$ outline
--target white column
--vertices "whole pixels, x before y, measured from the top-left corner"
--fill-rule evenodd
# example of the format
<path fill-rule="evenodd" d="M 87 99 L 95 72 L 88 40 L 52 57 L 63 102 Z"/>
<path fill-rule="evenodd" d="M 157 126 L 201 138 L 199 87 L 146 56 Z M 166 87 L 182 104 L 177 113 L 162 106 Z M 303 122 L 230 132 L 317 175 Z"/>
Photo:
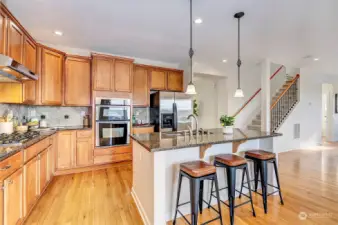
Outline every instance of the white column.
<path fill-rule="evenodd" d="M 264 131 L 270 131 L 270 106 L 271 102 L 270 91 L 270 67 L 271 63 L 268 59 L 264 59 L 262 63 L 261 64 L 261 111 L 261 130 Z"/>

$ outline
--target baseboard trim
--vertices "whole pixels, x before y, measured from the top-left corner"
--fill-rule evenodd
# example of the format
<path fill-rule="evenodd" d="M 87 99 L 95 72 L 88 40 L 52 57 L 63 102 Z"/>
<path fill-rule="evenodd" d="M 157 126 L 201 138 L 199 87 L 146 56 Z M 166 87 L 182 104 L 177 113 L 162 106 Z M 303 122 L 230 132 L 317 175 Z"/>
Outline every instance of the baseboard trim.
<path fill-rule="evenodd" d="M 131 194 L 132 196 L 134 201 L 141 216 L 142 220 L 145 225 L 151 225 L 150 221 L 149 223 L 149 218 L 148 218 L 142 205 L 137 196 L 136 191 L 135 193 L 133 186 L 132 189 Z"/>

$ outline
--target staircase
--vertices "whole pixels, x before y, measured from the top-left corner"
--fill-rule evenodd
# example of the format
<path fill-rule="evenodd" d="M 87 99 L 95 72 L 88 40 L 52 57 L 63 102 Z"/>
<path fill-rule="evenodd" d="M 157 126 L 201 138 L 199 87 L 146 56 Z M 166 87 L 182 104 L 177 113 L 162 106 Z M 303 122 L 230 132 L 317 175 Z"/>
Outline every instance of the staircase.
<path fill-rule="evenodd" d="M 283 123 L 299 101 L 298 94 L 298 86 L 299 74 L 295 77 L 287 77 L 286 81 L 284 84 L 275 95 L 270 102 L 272 103 L 270 108 L 271 118 L 271 131 L 276 131 Z M 248 129 L 255 130 L 261 130 L 261 117 L 260 112 L 252 121 L 250 125 L 248 125 Z"/>

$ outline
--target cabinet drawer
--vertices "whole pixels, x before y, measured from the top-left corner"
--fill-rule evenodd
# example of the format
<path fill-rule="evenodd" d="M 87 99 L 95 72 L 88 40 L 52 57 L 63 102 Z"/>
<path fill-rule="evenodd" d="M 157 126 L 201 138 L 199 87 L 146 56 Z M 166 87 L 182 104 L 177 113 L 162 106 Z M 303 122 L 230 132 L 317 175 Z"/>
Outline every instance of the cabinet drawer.
<path fill-rule="evenodd" d="M 44 150 L 50 146 L 53 140 L 52 137 L 48 137 L 46 138 L 24 150 L 24 162 L 26 162 L 28 161 Z"/>
<path fill-rule="evenodd" d="M 130 145 L 126 146 L 123 146 L 107 148 L 98 148 L 94 150 L 94 156 L 101 156 L 117 154 L 127 153 L 131 153 L 132 151 L 132 146 Z"/>
<path fill-rule="evenodd" d="M 101 164 L 117 162 L 128 161 L 132 160 L 132 154 L 130 153 L 125 153 L 123 154 L 106 155 L 98 156 L 94 156 L 94 164 Z"/>
<path fill-rule="evenodd" d="M 91 138 L 92 132 L 91 130 L 86 130 L 82 131 L 77 131 L 77 138 Z"/>
<path fill-rule="evenodd" d="M 20 168 L 20 167 L 23 163 L 23 158 L 22 153 L 21 151 L 17 153 L 1 162 L 0 163 L 0 180 L 2 180 L 8 176 L 16 170 Z"/>

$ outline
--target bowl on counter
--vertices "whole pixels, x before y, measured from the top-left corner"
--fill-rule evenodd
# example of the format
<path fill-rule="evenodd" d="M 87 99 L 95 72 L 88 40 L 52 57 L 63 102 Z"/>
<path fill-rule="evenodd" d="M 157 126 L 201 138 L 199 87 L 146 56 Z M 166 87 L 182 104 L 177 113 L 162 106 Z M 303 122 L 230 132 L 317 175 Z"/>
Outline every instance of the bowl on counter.
<path fill-rule="evenodd" d="M 16 131 L 20 133 L 23 133 L 28 131 L 28 126 L 21 125 L 23 126 L 18 126 L 16 127 Z"/>

